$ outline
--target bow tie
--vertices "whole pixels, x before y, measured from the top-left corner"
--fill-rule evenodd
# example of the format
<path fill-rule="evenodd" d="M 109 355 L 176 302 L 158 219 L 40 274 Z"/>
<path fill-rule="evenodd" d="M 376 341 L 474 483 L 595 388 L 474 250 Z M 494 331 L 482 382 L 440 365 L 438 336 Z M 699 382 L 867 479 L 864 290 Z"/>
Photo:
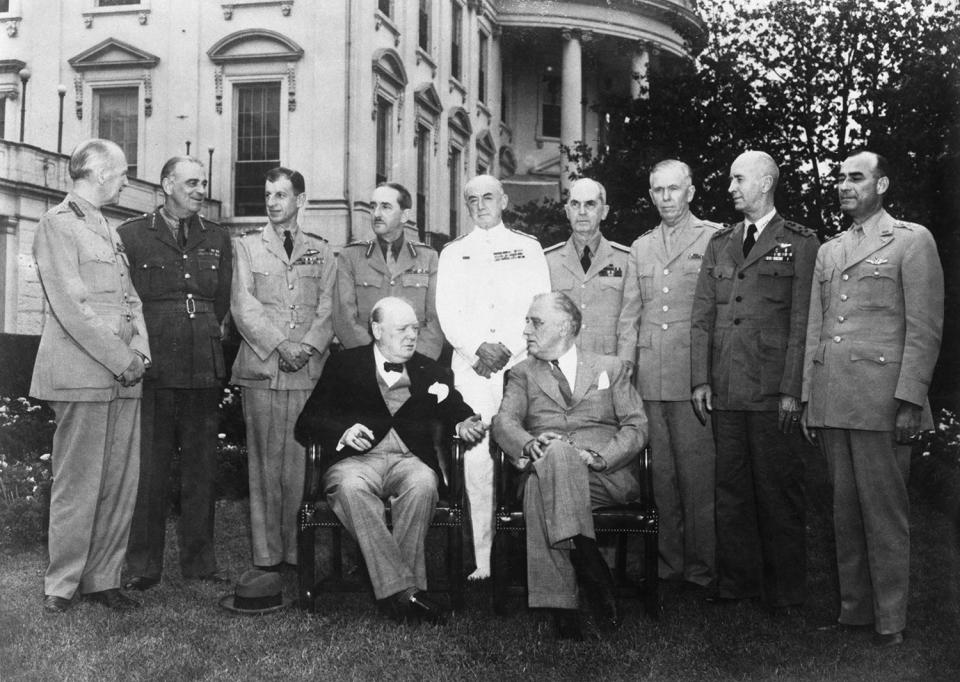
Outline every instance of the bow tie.
<path fill-rule="evenodd" d="M 403 363 L 393 363 L 384 361 L 383 367 L 386 372 L 393 372 L 402 373 L 404 369 Z"/>

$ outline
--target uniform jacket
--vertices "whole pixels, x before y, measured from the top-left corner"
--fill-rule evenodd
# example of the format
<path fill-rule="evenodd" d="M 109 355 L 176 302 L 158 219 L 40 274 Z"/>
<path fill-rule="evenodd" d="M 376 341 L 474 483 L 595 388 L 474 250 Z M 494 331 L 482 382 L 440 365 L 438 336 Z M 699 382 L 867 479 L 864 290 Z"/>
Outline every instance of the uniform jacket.
<path fill-rule="evenodd" d="M 629 465 L 634 460 L 647 440 L 647 421 L 640 396 L 631 384 L 625 364 L 617 358 L 578 349 L 577 374 L 570 407 L 563 399 L 557 381 L 548 362 L 531 356 L 510 370 L 501 407 L 493 420 L 492 431 L 493 437 L 518 468 L 525 468 L 527 463 L 522 455 L 523 446 L 533 438 L 546 431 L 556 432 L 569 438 L 577 447 L 597 451 L 608 464 L 603 473 L 609 475 Z"/>
<path fill-rule="evenodd" d="M 580 348 L 599 353 L 613 355 L 617 353 L 617 334 L 616 323 L 621 307 L 629 248 L 601 237 L 599 245 L 592 259 L 588 272 L 584 273 L 572 238 L 545 250 L 545 255 L 549 269 L 552 289 L 566 294 L 576 303 L 583 317 L 578 343 Z"/>
<path fill-rule="evenodd" d="M 312 390 L 322 371 L 333 334 L 332 316 L 336 271 L 336 260 L 325 239 L 303 225 L 297 231 L 291 256 L 287 257 L 282 240 L 268 223 L 264 228 L 250 232 L 235 241 L 235 250 L 231 306 L 232 316 L 243 339 L 232 371 L 232 382 L 242 386 L 280 390 Z M 284 340 L 311 345 L 315 350 L 305 366 L 293 373 L 280 371 L 277 347 Z"/>
<path fill-rule="evenodd" d="M 474 413 L 453 386 L 450 372 L 428 357 L 416 353 L 404 364 L 410 380 L 410 397 L 396 413 L 391 415 L 379 387 L 372 343 L 362 347 L 346 350 L 332 355 L 296 423 L 295 437 L 303 446 L 318 442 L 324 455 L 322 461 L 325 469 L 338 461 L 361 453 L 347 446 L 337 452 L 337 445 L 344 432 L 356 423 L 362 423 L 374 433 L 374 446 L 382 440 L 392 428 L 411 452 L 437 473 L 439 481 L 444 481 L 434 447 L 436 432 L 453 435 L 456 424 L 470 417 Z M 437 390 L 436 384 L 442 384 L 446 390 Z"/>
<path fill-rule="evenodd" d="M 129 220 L 118 228 L 130 265 L 134 285 L 143 303 L 144 316 L 153 348 L 152 366 L 143 377 L 157 388 L 210 388 L 220 386 L 227 378 L 221 342 L 221 322 L 229 310 L 232 263 L 230 232 L 218 224 L 196 215 L 189 218 L 187 245 L 181 249 L 158 208 L 152 213 Z"/>
<path fill-rule="evenodd" d="M 346 246 L 338 256 L 337 281 L 337 304 L 334 310 L 334 329 L 339 340 L 347 349 L 372 343 L 368 328 L 369 314 L 376 302 L 386 296 L 402 297 L 412 304 L 420 322 L 421 329 L 417 344 L 417 351 L 434 359 L 440 356 L 443 338 L 436 310 L 436 289 L 438 258 L 437 252 L 425 244 L 406 241 L 399 253 L 396 263 L 387 263 L 376 239 L 364 242 L 354 242 Z"/>
<path fill-rule="evenodd" d="M 513 356 L 508 367 L 524 358 L 526 345 L 523 335 L 526 314 L 535 294 L 551 291 L 549 272 L 541 247 L 535 238 L 524 233 L 508 229 L 502 223 L 488 230 L 477 228 L 445 245 L 439 260 L 437 295 L 437 311 L 444 334 L 455 350 L 451 364 L 455 374 L 472 370 L 477 360 L 476 351 L 482 342 L 503 342 L 511 351 Z"/>
<path fill-rule="evenodd" d="M 801 398 L 803 359 L 810 290 L 818 243 L 813 232 L 776 214 L 760 235 L 748 258 L 742 256 L 743 222 L 716 232 L 707 247 L 697 285 L 691 320 L 691 386 L 710 383 L 714 396 L 714 408 L 725 410 L 777 410 L 781 394 Z"/>
<path fill-rule="evenodd" d="M 137 352 L 149 357 L 148 337 L 140 300 L 131 282 L 127 262 L 119 236 L 92 204 L 70 191 L 64 200 L 41 217 L 33 245 L 33 253 L 44 292 L 44 323 L 29 394 L 38 399 L 57 401 L 108 401 L 118 397 L 135 398 L 141 396 L 142 384 L 124 389 L 115 378 L 129 367 Z"/>
<path fill-rule="evenodd" d="M 894 430 L 898 399 L 925 406 L 930 382 L 939 351 L 943 318 L 943 275 L 933 236 L 921 225 L 896 220 L 883 210 L 867 222 L 863 239 L 859 244 L 852 229 L 825 243 L 817 254 L 806 339 L 803 400 L 808 402 L 807 417 L 809 426 L 886 431 Z M 927 409 L 925 427 L 933 428 Z"/>
<path fill-rule="evenodd" d="M 665 244 L 663 224 L 637 238 L 631 247 L 624 290 L 624 299 L 618 322 L 619 358 L 636 363 L 635 379 L 638 389 L 645 400 L 668 401 L 688 401 L 691 393 L 690 360 L 690 317 L 698 278 L 709 241 L 720 226 L 691 216 L 680 226 L 669 252 Z"/>

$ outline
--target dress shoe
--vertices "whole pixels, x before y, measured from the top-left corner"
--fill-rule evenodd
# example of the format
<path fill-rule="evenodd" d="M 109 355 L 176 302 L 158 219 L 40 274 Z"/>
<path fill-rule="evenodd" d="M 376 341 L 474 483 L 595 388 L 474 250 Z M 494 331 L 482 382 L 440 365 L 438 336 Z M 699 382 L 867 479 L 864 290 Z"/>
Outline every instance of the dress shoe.
<path fill-rule="evenodd" d="M 283 566 L 283 562 L 281 562 L 271 565 L 254 565 L 255 569 L 266 572 L 280 572 Z"/>
<path fill-rule="evenodd" d="M 218 571 L 220 570 L 196 576 L 189 576 L 188 579 L 209 583 L 215 585 L 224 585 L 232 583 L 225 571 Z"/>
<path fill-rule="evenodd" d="M 826 623 L 815 627 L 811 632 L 825 634 L 833 633 L 837 634 L 848 633 L 864 633 L 873 629 L 873 624 L 847 624 L 834 621 L 835 622 Z"/>
<path fill-rule="evenodd" d="M 899 646 L 904 643 L 904 631 L 899 632 L 883 634 L 879 633 L 874 635 L 874 645 L 879 648 L 890 648 Z"/>
<path fill-rule="evenodd" d="M 63 613 L 70 609 L 72 602 L 70 599 L 52 595 L 45 595 L 43 601 L 43 610 L 48 613 Z"/>
<path fill-rule="evenodd" d="M 405 609 L 416 619 L 439 625 L 445 624 L 447 619 L 447 612 L 440 604 L 428 596 L 426 592 L 418 590 L 407 598 L 405 604 Z"/>
<path fill-rule="evenodd" d="M 553 614 L 556 631 L 558 639 L 565 640 L 581 641 L 584 639 L 579 617 L 579 611 L 572 609 L 554 609 Z"/>
<path fill-rule="evenodd" d="M 576 551 L 572 561 L 579 580 L 583 585 L 596 615 L 600 629 L 609 630 L 618 628 L 621 623 L 621 616 L 616 597 L 614 581 L 611 573 L 595 541 L 583 536 L 574 537 Z"/>
<path fill-rule="evenodd" d="M 130 611 L 138 609 L 142 607 L 141 603 L 130 598 L 124 595 L 119 589 L 115 588 L 102 591 L 87 593 L 83 595 L 83 599 L 100 604 L 114 610 L 121 611 Z"/>
<path fill-rule="evenodd" d="M 160 583 L 160 578 L 154 578 L 143 576 L 137 576 L 130 579 L 123 585 L 124 589 L 129 590 L 145 591 L 156 586 Z"/>

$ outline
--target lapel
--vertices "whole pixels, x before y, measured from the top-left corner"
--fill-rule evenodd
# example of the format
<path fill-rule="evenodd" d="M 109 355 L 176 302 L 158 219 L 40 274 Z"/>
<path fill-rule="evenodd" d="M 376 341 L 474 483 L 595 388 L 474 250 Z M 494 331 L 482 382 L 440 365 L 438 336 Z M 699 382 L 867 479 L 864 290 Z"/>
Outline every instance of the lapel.
<path fill-rule="evenodd" d="M 727 237 L 726 250 L 738 269 L 742 268 L 744 261 L 742 245 L 745 226 L 746 225 L 742 222 L 736 224 Z"/>
<path fill-rule="evenodd" d="M 179 252 L 180 249 L 170 229 L 168 224 L 158 209 L 153 213 L 151 227 L 155 234 L 155 238 L 164 245 Z"/>
<path fill-rule="evenodd" d="M 389 416 L 389 411 L 380 388 L 376 363 L 376 359 L 373 350 L 373 342 L 366 347 L 366 356 L 357 371 L 357 394 L 360 396 L 369 395 L 372 402 L 369 404 L 378 406 L 380 412 Z"/>
<path fill-rule="evenodd" d="M 184 251 L 191 251 L 195 249 L 206 240 L 206 229 L 199 215 L 195 214 L 188 221 L 188 228 L 187 243 Z M 166 231 L 169 235 L 169 230 Z"/>
<path fill-rule="evenodd" d="M 605 238 L 601 236 L 597 250 L 597 253 L 593 255 L 590 267 L 585 275 L 585 279 L 588 280 L 598 276 L 599 272 L 612 263 L 612 257 L 613 249 Z"/>
<path fill-rule="evenodd" d="M 854 249 L 849 259 L 846 259 L 843 266 L 844 270 L 848 269 L 866 258 L 876 251 L 884 247 L 894 240 L 893 219 L 884 209 L 874 227 L 868 231 L 864 226 L 865 234 L 863 240 Z M 842 239 L 855 239 L 853 231 L 849 229 Z"/>
<path fill-rule="evenodd" d="M 589 273 L 584 273 L 573 241 L 572 235 L 562 247 L 563 265 L 574 277 L 578 281 L 582 282 L 586 280 Z M 594 257 L 590 270 L 593 271 L 598 259 Z"/>
<path fill-rule="evenodd" d="M 567 405 L 561 394 L 557 380 L 554 376 L 549 362 L 535 357 L 533 363 L 531 370 L 531 377 L 546 395 L 561 407 L 566 408 Z"/>
<path fill-rule="evenodd" d="M 777 212 L 761 233 L 759 238 L 750 253 L 743 261 L 743 267 L 747 267 L 760 259 L 777 245 L 781 240 L 787 238 L 783 233 L 785 220 Z M 740 252 L 742 256 L 742 239 Z"/>
<path fill-rule="evenodd" d="M 272 225 L 268 223 L 264 228 L 262 232 L 262 241 L 266 250 L 278 258 L 285 263 L 292 262 L 287 256 L 281 239 L 277 234 Z M 294 250 L 294 255 L 296 252 L 296 241 L 295 239 Z"/>
<path fill-rule="evenodd" d="M 595 361 L 588 361 L 583 351 L 578 348 L 577 359 L 578 357 L 577 368 L 576 384 L 574 388 L 571 407 L 575 406 L 584 398 L 591 387 L 595 385 L 598 377 L 597 366 Z"/>
<path fill-rule="evenodd" d="M 693 227 L 693 224 L 700 221 L 691 214 L 689 214 L 685 223 L 681 228 L 673 247 L 672 252 L 668 253 L 664 263 L 665 265 L 669 265 L 679 257 L 689 246 L 695 242 L 699 235 L 698 230 Z"/>
<path fill-rule="evenodd" d="M 411 247 L 409 242 L 405 239 L 397 258 L 395 268 L 392 274 L 395 275 L 406 272 L 414 267 L 415 263 L 414 257 L 411 254 Z"/>

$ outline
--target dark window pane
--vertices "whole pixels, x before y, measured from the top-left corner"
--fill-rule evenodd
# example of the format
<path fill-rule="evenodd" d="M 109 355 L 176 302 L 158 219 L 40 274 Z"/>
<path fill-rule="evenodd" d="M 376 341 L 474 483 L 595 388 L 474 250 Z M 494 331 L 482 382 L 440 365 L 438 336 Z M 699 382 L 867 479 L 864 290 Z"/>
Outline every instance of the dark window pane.
<path fill-rule="evenodd" d="M 265 173 L 280 163 L 280 83 L 274 83 L 237 85 L 236 90 L 236 159 L 234 171 L 234 215 L 239 216 L 260 216 L 264 214 L 263 190 Z"/>
<path fill-rule="evenodd" d="M 461 190 L 461 184 L 460 173 L 462 157 L 462 151 L 455 147 L 451 149 L 449 156 L 449 188 L 450 204 L 449 208 L 450 224 L 449 234 L 451 239 L 457 236 L 459 227 L 459 213 Z"/>
<path fill-rule="evenodd" d="M 136 5 L 140 4 L 140 0 L 98 0 L 98 6 L 103 7 L 113 6 L 130 5 Z"/>
<path fill-rule="evenodd" d="M 430 48 L 430 0 L 419 0 L 418 29 L 418 46 L 425 51 L 429 52 Z"/>
<path fill-rule="evenodd" d="M 378 8 L 384 15 L 391 16 L 391 0 L 378 0 Z"/>
<path fill-rule="evenodd" d="M 451 73 L 454 78 L 460 79 L 461 75 L 461 51 L 462 29 L 462 7 L 454 0 L 452 7 L 451 36 Z"/>
<path fill-rule="evenodd" d="M 139 92 L 137 87 L 121 88 L 97 89 L 94 93 L 94 109 L 95 123 L 98 137 L 111 140 L 120 146 L 124 153 L 128 163 L 128 175 L 136 178 L 138 151 L 138 110 Z"/>

